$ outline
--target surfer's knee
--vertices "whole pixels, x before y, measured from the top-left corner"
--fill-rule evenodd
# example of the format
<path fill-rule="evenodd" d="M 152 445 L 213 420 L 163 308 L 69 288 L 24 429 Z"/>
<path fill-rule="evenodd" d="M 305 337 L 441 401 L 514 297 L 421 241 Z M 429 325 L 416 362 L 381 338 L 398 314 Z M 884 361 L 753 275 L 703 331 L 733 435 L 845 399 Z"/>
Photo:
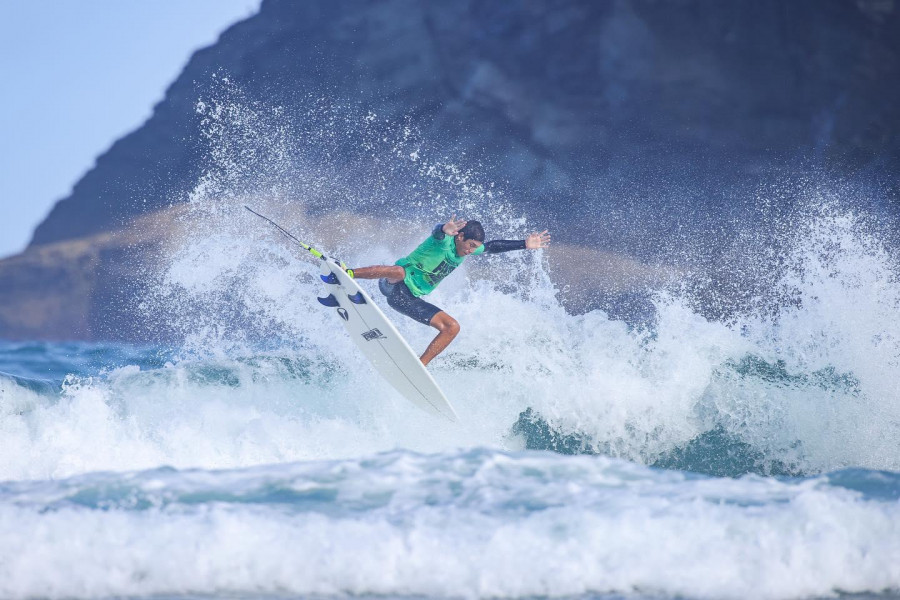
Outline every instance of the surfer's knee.
<path fill-rule="evenodd" d="M 390 268 L 392 272 L 386 276 L 390 284 L 397 283 L 404 280 L 406 275 L 405 269 L 403 266 L 395 265 Z"/>
<path fill-rule="evenodd" d="M 450 335 L 454 337 L 460 332 L 460 326 L 458 321 L 446 313 L 442 311 L 434 316 L 431 321 L 431 325 L 437 329 L 442 333 Z"/>
<path fill-rule="evenodd" d="M 460 330 L 460 326 L 458 322 L 454 318 L 450 317 L 449 318 L 448 330 L 454 337 L 458 334 Z"/>

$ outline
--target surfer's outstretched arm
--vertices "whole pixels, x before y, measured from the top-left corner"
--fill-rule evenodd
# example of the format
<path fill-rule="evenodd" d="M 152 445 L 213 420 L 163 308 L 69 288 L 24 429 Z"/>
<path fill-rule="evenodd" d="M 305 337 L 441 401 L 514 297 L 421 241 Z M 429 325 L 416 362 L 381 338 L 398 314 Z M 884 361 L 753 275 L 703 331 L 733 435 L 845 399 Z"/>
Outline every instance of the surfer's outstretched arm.
<path fill-rule="evenodd" d="M 551 237 L 548 230 L 545 230 L 539 233 L 534 232 L 527 236 L 525 241 L 526 249 L 539 249 L 548 247 L 551 241 Z"/>
<path fill-rule="evenodd" d="M 547 229 L 542 232 L 535 232 L 531 234 L 524 240 L 495 240 L 489 241 L 484 244 L 484 254 L 495 254 L 517 250 L 546 248 L 550 245 L 551 237 Z"/>

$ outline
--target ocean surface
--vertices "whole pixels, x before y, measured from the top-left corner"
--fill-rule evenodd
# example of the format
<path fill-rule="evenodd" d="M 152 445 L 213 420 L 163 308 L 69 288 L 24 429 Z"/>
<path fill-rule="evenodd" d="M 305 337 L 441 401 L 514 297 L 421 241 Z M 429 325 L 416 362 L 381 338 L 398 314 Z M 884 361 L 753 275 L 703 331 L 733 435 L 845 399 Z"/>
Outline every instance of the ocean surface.
<path fill-rule="evenodd" d="M 391 262 L 420 242 L 439 218 L 478 215 L 495 238 L 518 239 L 545 224 L 534 223 L 486 179 L 442 160 L 404 125 L 392 131 L 373 114 L 349 115 L 316 108 L 292 130 L 282 112 L 230 97 L 197 102 L 209 148 L 209 164 L 178 215 L 183 229 L 147 259 L 136 331 L 159 332 L 156 345 L 0 342 L 0 598 L 579 598 L 704 599 L 899 598 L 900 587 L 900 261 L 884 226 L 854 208 L 840 189 L 806 194 L 804 206 L 786 215 L 782 191 L 755 190 L 748 196 L 759 216 L 728 253 L 719 248 L 712 272 L 662 251 L 673 281 L 643 292 L 644 310 L 623 318 L 589 303 L 574 308 L 547 257 L 553 249 L 469 260 L 428 298 L 462 323 L 461 335 L 429 367 L 461 418 L 459 425 L 435 419 L 397 395 L 361 357 L 333 314 L 319 305 L 318 266 L 242 206 L 248 202 L 307 241 L 355 266 Z M 363 208 L 358 199 L 390 206 L 400 188 L 420 197 L 416 219 Z M 395 324 L 416 350 L 425 348 L 434 331 L 399 316 Z M 554 230 L 554 244 L 576 243 Z M 353 135 L 328 127 L 342 122 Z M 349 145 L 359 154 L 346 165 Z"/>
<path fill-rule="evenodd" d="M 653 319 L 642 324 L 621 322 L 596 309 L 575 316 L 562 307 L 538 252 L 502 262 L 525 279 L 529 292 L 456 273 L 435 295 L 464 325 L 461 335 L 431 368 L 462 419 L 459 425 L 438 420 L 399 397 L 360 357 L 336 320 L 316 303 L 316 267 L 300 258 L 260 259 L 254 240 L 237 244 L 246 251 L 208 252 L 203 247 L 233 247 L 236 238 L 198 238 L 168 263 L 156 298 L 185 316 L 185 337 L 176 345 L 0 342 L 0 598 L 750 598 L 900 597 L 900 370 L 897 288 L 888 256 L 847 232 L 847 221 L 833 219 L 822 235 L 848 234 L 839 251 L 802 250 L 790 284 L 801 294 L 772 317 L 705 318 L 678 295 L 655 295 Z M 396 323 L 417 349 L 427 344 L 432 332 L 408 319 Z M 268 323 L 254 339 L 234 323 L 236 312 Z M 265 252 L 284 252 L 282 241 L 271 239 Z M 235 310 L 225 318 L 219 304 L 225 296 Z"/>

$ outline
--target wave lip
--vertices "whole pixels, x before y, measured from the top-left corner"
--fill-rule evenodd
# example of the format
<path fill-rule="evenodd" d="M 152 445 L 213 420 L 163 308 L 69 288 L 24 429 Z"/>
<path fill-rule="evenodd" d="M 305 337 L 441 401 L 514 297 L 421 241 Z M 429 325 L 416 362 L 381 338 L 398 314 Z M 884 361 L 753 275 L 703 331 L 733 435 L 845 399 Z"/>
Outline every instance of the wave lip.
<path fill-rule="evenodd" d="M 7 428 L 3 425 L 9 426 L 4 417 L 24 415 L 43 402 L 52 401 L 58 392 L 58 387 L 52 382 L 43 379 L 18 376 L 0 371 L 0 432 Z"/>
<path fill-rule="evenodd" d="M 894 474 L 854 471 L 803 479 L 742 478 L 722 479 L 652 469 L 616 459 L 531 452 L 511 453 L 479 449 L 430 456 L 398 451 L 356 459 L 307 462 L 224 471 L 158 469 L 134 473 L 96 473 L 63 480 L 9 483 L 0 486 L 0 594 L 4 597 L 93 598 L 122 595 L 187 594 L 372 595 L 454 597 L 554 597 L 617 593 L 696 598 L 797 598 L 822 595 L 900 590 L 900 481 Z"/>

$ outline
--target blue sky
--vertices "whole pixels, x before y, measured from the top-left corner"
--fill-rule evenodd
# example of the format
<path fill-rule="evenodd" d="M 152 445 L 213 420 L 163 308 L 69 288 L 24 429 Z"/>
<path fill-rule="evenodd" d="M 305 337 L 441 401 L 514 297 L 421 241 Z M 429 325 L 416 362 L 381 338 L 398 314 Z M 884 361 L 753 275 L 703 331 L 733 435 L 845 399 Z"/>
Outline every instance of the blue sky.
<path fill-rule="evenodd" d="M 175 79 L 195 50 L 213 44 L 224 28 L 257 12 L 261 0 L 0 0 L 0 149 L 0 258 L 20 252 L 30 239 L 34 227 L 44 218 L 56 201 L 68 195 L 73 185 L 116 139 L 140 126 L 151 114 L 153 105 L 162 100 L 166 87 Z"/>

